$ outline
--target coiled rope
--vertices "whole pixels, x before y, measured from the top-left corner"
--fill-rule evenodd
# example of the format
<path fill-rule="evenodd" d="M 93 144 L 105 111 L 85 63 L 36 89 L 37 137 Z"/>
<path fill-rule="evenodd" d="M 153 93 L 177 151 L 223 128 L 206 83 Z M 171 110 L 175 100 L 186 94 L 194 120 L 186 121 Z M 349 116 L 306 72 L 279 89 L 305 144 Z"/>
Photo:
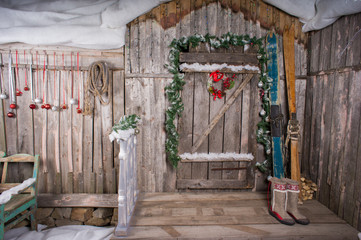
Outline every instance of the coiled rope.
<path fill-rule="evenodd" d="M 85 91 L 84 108 L 83 115 L 90 115 L 93 113 L 94 105 L 94 101 L 91 101 L 93 95 L 94 99 L 98 98 L 102 105 L 108 105 L 110 101 L 112 92 L 112 85 L 110 82 L 109 74 L 109 70 L 107 65 L 104 61 L 99 61 L 91 64 L 89 68 L 88 75 L 85 87 Z M 108 100 L 106 101 L 103 96 L 107 96 Z"/>

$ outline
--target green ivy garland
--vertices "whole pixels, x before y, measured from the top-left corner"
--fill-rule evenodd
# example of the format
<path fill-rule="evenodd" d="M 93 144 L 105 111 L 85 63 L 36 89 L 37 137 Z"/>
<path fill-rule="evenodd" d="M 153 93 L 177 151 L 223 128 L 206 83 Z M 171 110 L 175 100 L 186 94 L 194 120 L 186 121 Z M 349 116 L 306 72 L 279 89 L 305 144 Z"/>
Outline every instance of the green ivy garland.
<path fill-rule="evenodd" d="M 184 107 L 182 100 L 181 93 L 185 84 L 184 78 L 184 74 L 180 73 L 179 66 L 179 58 L 180 52 L 187 52 L 190 47 L 196 47 L 201 43 L 207 43 L 213 48 L 228 48 L 231 46 L 246 46 L 244 45 L 258 46 L 258 54 L 260 73 L 260 77 L 258 86 L 260 87 L 260 94 L 262 101 L 261 121 L 257 124 L 258 128 L 257 133 L 257 141 L 265 146 L 266 160 L 264 163 L 259 165 L 260 169 L 270 162 L 271 154 L 270 127 L 269 118 L 270 108 L 269 91 L 271 82 L 267 81 L 267 75 L 265 70 L 265 66 L 267 59 L 265 49 L 263 46 L 263 38 L 250 37 L 249 35 L 236 35 L 230 32 L 219 37 L 213 36 L 208 34 L 204 36 L 199 34 L 187 37 L 183 37 L 179 39 L 173 39 L 170 45 L 170 50 L 169 59 L 170 63 L 166 66 L 169 72 L 173 74 L 173 81 L 165 88 L 170 105 L 166 111 L 166 119 L 165 126 L 167 135 L 166 144 L 166 151 L 168 154 L 168 159 L 174 167 L 177 167 L 180 158 L 178 155 L 179 135 L 174 122 L 177 116 L 181 117 Z"/>

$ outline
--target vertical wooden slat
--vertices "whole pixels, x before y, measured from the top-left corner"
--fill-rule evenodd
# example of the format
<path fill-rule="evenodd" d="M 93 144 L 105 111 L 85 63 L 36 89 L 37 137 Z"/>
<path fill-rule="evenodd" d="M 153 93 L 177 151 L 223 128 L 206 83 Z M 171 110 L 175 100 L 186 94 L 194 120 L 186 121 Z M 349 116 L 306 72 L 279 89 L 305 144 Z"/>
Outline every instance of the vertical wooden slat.
<path fill-rule="evenodd" d="M 209 94 L 207 90 L 207 86 L 208 74 L 204 73 L 194 73 L 195 82 L 194 95 L 194 104 L 193 127 L 193 144 L 195 143 L 204 131 L 208 124 L 209 124 L 208 119 L 210 118 L 204 116 L 209 116 Z M 192 179 L 207 179 L 207 175 L 208 163 L 192 163 Z M 201 146 L 199 147 L 197 152 L 202 153 L 208 153 L 208 138 L 203 141 Z"/>
<path fill-rule="evenodd" d="M 93 114 L 91 115 L 87 115 L 83 117 L 83 137 L 82 141 L 83 149 L 83 166 L 82 170 L 84 179 L 84 192 L 89 193 L 95 193 L 95 184 L 92 184 L 95 178 L 95 168 L 98 166 L 94 166 L 93 159 L 93 155 L 94 143 L 93 139 L 94 135 L 94 119 Z M 83 77 L 83 81 L 86 82 L 88 76 L 88 72 L 85 72 Z M 91 97 L 91 101 L 93 102 L 94 101 Z M 85 91 L 84 94 L 86 94 Z"/>
<path fill-rule="evenodd" d="M 348 32 L 349 22 L 349 18 L 344 16 L 339 19 L 332 26 L 332 41 L 330 47 L 331 45 L 331 59 L 330 68 L 336 68 L 345 66 L 346 62 L 346 56 L 345 52 L 341 54 L 343 50 L 347 43 Z"/>
<path fill-rule="evenodd" d="M 103 132 L 103 125 L 102 121 L 103 121 L 102 115 L 103 115 L 101 104 L 99 100 L 95 98 L 95 102 L 94 107 L 95 105 L 94 114 L 94 135 L 93 142 L 94 140 L 93 157 L 96 186 L 96 193 L 104 193 L 104 174 L 103 155 L 104 149 L 103 151 L 104 146 L 102 134 Z"/>
<path fill-rule="evenodd" d="M 319 57 L 319 66 L 318 70 L 326 70 L 330 68 L 331 58 L 331 49 L 330 40 L 332 36 L 332 25 L 331 25 L 327 27 L 320 32 L 320 53 L 322 53 Z M 314 48 L 311 50 L 314 51 Z"/>
<path fill-rule="evenodd" d="M 51 110 L 41 109 L 47 116 L 46 143 L 44 140 L 45 145 L 43 145 L 43 153 L 46 152 L 46 158 L 47 174 L 47 192 L 52 193 L 54 192 L 55 170 L 55 155 L 56 133 L 57 127 L 59 123 L 58 121 L 57 114 Z M 53 71 L 46 70 L 45 92 L 46 96 L 45 103 L 48 104 L 53 105 L 53 93 L 54 89 L 58 89 L 54 85 L 54 76 Z M 46 55 L 47 59 L 47 66 L 54 61 L 54 59 L 51 53 Z"/>
<path fill-rule="evenodd" d="M 310 64 L 309 68 L 311 72 L 317 72 L 319 69 L 319 59 L 321 54 L 320 53 L 320 42 L 321 32 L 319 31 L 317 31 L 312 34 L 311 41 L 309 47 L 310 51 L 311 49 L 310 56 Z"/>
<path fill-rule="evenodd" d="M 347 117 L 347 100 L 348 88 L 347 90 L 348 83 L 347 78 L 344 74 L 340 74 L 336 73 L 335 76 L 334 101 L 333 102 L 333 115 L 331 129 L 331 138 L 330 149 L 332 149 L 332 154 L 329 161 L 329 176 L 331 185 L 330 198 L 330 209 L 336 212 L 338 211 L 340 191 L 340 172 L 342 175 L 342 167 L 339 163 L 343 161 L 342 153 L 344 146 L 345 129 Z"/>
<path fill-rule="evenodd" d="M 361 38 L 356 35 L 355 35 L 361 28 L 361 14 L 357 14 L 349 16 L 348 15 L 350 26 L 349 31 L 348 42 L 352 42 L 348 48 L 347 47 L 346 66 L 354 66 L 360 64 L 361 54 Z"/>
<path fill-rule="evenodd" d="M 113 71 L 113 120 L 113 124 L 118 123 L 121 117 L 125 115 L 125 100 L 124 75 L 124 71 Z M 113 155 L 114 157 L 114 167 L 118 172 L 119 164 L 118 156 L 119 152 L 119 144 L 115 142 L 113 143 L 114 149 Z M 117 189 L 117 184 L 115 184 L 116 189 L 115 190 Z"/>
<path fill-rule="evenodd" d="M 331 76 L 325 75 L 323 78 L 323 94 L 322 107 L 321 112 L 322 110 L 321 125 L 321 139 L 322 139 L 320 151 L 320 158 L 322 161 L 322 167 L 320 163 L 320 172 L 319 170 L 320 176 L 320 182 L 317 183 L 321 191 L 318 193 L 320 201 L 327 206 L 329 206 L 329 200 L 330 186 L 327 181 L 328 175 L 329 157 L 332 153 L 330 151 L 331 132 L 331 128 L 333 112 L 333 97 L 335 80 L 333 75 Z M 307 141 L 307 139 L 304 140 Z"/>
<path fill-rule="evenodd" d="M 31 102 L 30 92 L 26 91 L 23 89 L 18 89 L 23 92 L 22 96 L 17 98 L 17 102 L 19 109 L 17 112 L 18 126 L 18 152 L 21 153 L 34 154 L 33 152 L 34 148 L 33 143 L 33 121 L 32 110 L 28 107 Z M 26 180 L 32 176 L 33 165 L 29 163 L 23 163 L 20 165 L 19 163 L 19 177 L 20 181 Z M 20 84 L 24 89 L 25 83 L 25 74 L 29 74 L 27 69 L 19 68 L 19 78 Z M 23 64 L 23 53 L 20 58 Z"/>
<path fill-rule="evenodd" d="M 240 95 L 233 104 L 224 115 L 224 141 L 223 152 L 231 152 L 240 153 L 240 129 L 242 106 L 242 95 Z M 237 75 L 235 81 L 235 87 L 230 90 L 226 91 L 226 100 L 228 99 L 242 82 L 242 75 Z M 238 171 L 230 170 L 232 171 L 223 171 L 222 179 L 238 179 Z M 239 163 L 237 162 L 224 162 L 223 165 L 224 168 L 234 168 L 238 167 Z M 229 76 L 230 78 L 233 76 Z"/>
<path fill-rule="evenodd" d="M 313 78 L 313 83 L 314 89 L 312 108 L 315 109 L 312 116 L 311 121 L 311 138 L 309 139 L 310 143 L 310 169 L 311 179 L 315 182 L 317 182 L 318 174 L 319 163 L 320 159 L 319 160 L 320 144 L 321 140 L 320 136 L 321 130 L 320 131 L 321 110 L 320 112 L 321 107 L 322 93 L 323 93 L 322 88 L 322 78 L 320 77 L 315 77 L 317 78 Z"/>
<path fill-rule="evenodd" d="M 219 137 L 223 135 L 223 125 L 224 121 L 222 117 L 218 122 L 214 128 L 209 135 L 209 153 L 221 153 L 223 149 L 223 137 Z M 217 3 L 212 3 L 207 6 L 207 10 L 208 30 L 211 35 L 216 35 L 219 24 L 217 11 L 218 7 Z M 224 103 L 224 99 L 219 99 L 213 100 L 212 95 L 210 98 L 210 120 L 214 118 L 223 105 Z M 222 162 L 215 162 L 213 163 L 209 163 L 208 178 L 211 179 L 222 179 L 222 171 L 212 171 L 213 168 L 222 168 Z"/>
<path fill-rule="evenodd" d="M 310 174 L 310 166 L 309 162 L 310 156 L 310 150 L 311 128 L 311 119 L 313 111 L 312 105 L 313 99 L 313 78 L 308 76 L 307 81 L 306 97 L 305 106 L 305 112 L 304 117 L 306 121 L 305 122 L 304 126 L 303 151 L 303 156 L 301 164 L 301 173 L 308 177 Z"/>
<path fill-rule="evenodd" d="M 356 172 L 356 168 L 359 163 L 357 152 L 359 147 L 358 136 L 360 133 L 361 109 L 361 101 L 359 97 L 356 97 L 361 90 L 361 74 L 352 72 L 349 76 L 350 86 L 349 84 L 348 104 L 347 109 L 348 115 L 346 128 L 346 132 L 344 154 L 342 166 L 343 164 L 343 171 L 342 177 L 341 188 L 345 192 L 341 192 L 341 196 L 344 195 L 344 198 L 340 197 L 340 207 L 342 206 L 342 212 L 338 215 L 342 215 L 345 220 L 349 223 L 353 223 L 355 208 L 356 210 L 356 202 L 354 196 L 354 191 L 358 190 L 354 187 L 359 184 L 355 183 Z M 341 199 L 345 199 L 342 202 Z"/>

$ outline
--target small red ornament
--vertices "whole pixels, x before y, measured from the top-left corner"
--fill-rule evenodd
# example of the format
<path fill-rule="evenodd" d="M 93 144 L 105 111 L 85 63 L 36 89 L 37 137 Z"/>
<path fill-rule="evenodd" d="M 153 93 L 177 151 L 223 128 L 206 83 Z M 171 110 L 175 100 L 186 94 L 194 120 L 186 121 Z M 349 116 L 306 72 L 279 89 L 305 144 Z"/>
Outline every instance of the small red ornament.
<path fill-rule="evenodd" d="M 27 86 L 25 86 L 24 89 L 24 91 L 29 91 L 31 89 Z"/>
<path fill-rule="evenodd" d="M 80 114 L 82 113 L 82 109 L 78 108 L 77 109 L 77 113 Z"/>
<path fill-rule="evenodd" d="M 51 109 L 51 106 L 52 105 L 48 104 L 43 105 L 46 107 L 44 108 L 48 110 Z"/>
<path fill-rule="evenodd" d="M 62 110 L 63 108 L 64 110 L 68 108 L 67 107 L 64 103 L 62 106 Z"/>
<path fill-rule="evenodd" d="M 16 96 L 21 96 L 22 94 L 22 92 L 18 90 L 16 90 Z"/>
<path fill-rule="evenodd" d="M 44 109 L 45 107 L 44 103 L 42 106 L 41 104 L 41 108 Z"/>
<path fill-rule="evenodd" d="M 7 115 L 10 119 L 11 118 L 15 117 L 15 114 L 12 112 L 8 112 Z"/>
<path fill-rule="evenodd" d="M 30 110 L 31 109 L 35 109 L 36 107 L 36 105 L 32 103 L 32 104 L 29 105 Z"/>
<path fill-rule="evenodd" d="M 16 109 L 17 105 L 16 107 L 16 104 L 12 103 L 11 105 L 10 103 L 10 108 L 12 109 Z"/>

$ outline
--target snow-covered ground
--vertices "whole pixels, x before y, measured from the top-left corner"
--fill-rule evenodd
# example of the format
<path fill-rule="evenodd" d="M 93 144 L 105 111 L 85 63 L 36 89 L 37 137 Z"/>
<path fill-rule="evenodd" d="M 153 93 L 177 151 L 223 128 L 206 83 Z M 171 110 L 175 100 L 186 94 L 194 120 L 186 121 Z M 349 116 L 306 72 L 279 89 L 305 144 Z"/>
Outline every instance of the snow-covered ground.
<path fill-rule="evenodd" d="M 30 231 L 28 227 L 23 227 L 9 230 L 5 232 L 4 240 L 46 240 L 44 239 L 53 240 L 109 240 L 113 232 L 115 227 L 98 227 L 82 225 L 71 225 L 53 228 L 43 230 L 47 227 L 43 225 L 38 225 L 38 231 Z"/>

